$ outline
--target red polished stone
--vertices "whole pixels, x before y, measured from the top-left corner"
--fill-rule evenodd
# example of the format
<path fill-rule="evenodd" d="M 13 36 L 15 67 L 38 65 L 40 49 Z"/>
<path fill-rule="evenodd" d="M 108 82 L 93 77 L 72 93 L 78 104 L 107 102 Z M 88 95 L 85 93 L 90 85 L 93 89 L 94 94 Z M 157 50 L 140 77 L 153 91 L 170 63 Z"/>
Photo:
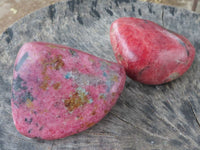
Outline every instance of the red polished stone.
<path fill-rule="evenodd" d="M 29 137 L 34 138 L 46 139 L 49 140 L 62 138 L 82 131 L 92 126 L 102 119 L 110 110 L 115 103 L 123 89 L 126 77 L 124 69 L 120 64 L 110 62 L 94 56 L 72 48 L 48 43 L 34 42 L 25 44 L 20 50 L 16 59 L 13 77 L 12 94 L 13 92 L 12 105 L 12 111 L 14 123 L 18 131 L 22 134 Z"/>
<path fill-rule="evenodd" d="M 168 30 L 151 21 L 135 18 L 120 18 L 115 21 L 111 24 L 110 34 L 111 44 L 116 57 L 117 61 L 125 67 L 126 72 L 128 76 L 137 81 L 142 83 L 147 84 L 155 85 L 165 83 L 173 80 L 177 78 L 187 71 L 191 65 L 194 59 L 195 54 L 195 50 L 191 43 L 183 36 Z"/>

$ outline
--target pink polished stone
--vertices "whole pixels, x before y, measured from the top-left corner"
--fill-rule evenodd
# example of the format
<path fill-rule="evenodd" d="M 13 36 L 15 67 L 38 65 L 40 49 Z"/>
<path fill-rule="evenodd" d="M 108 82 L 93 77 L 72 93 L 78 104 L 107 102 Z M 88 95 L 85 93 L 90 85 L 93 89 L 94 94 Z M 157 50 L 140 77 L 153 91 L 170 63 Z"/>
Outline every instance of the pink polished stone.
<path fill-rule="evenodd" d="M 102 119 L 110 110 L 115 103 L 123 89 L 126 77 L 124 69 L 122 66 L 116 63 L 110 62 L 94 56 L 72 48 L 48 43 L 36 42 L 25 44 L 20 50 L 16 59 L 13 77 L 12 94 L 13 94 L 12 103 L 12 111 L 14 123 L 18 131 L 25 136 L 33 138 L 39 138 L 49 140 L 57 139 L 78 133 L 92 126 Z"/>
<path fill-rule="evenodd" d="M 134 80 L 146 84 L 153 85 L 157 85 L 169 82 L 176 79 L 185 73 L 189 69 L 193 62 L 195 55 L 195 49 L 188 39 L 181 35 L 174 32 L 170 31 L 151 21 L 132 17 L 123 17 L 114 21 L 111 26 L 110 31 L 110 38 L 114 53 L 116 58 L 119 63 L 123 65 L 125 69 L 128 76 Z"/>

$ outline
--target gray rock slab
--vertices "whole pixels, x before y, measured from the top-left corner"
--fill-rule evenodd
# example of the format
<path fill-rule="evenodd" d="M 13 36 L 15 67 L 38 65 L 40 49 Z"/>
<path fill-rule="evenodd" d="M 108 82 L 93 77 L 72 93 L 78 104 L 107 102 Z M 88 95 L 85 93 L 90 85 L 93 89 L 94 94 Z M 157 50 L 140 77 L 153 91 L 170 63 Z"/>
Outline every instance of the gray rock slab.
<path fill-rule="evenodd" d="M 62 150 L 71 149 L 76 150 L 80 149 L 87 150 L 147 150 L 198 150 L 200 145 L 200 67 L 200 15 L 183 9 L 179 9 L 172 7 L 133 0 L 92 0 L 88 1 L 78 0 L 70 0 L 60 2 L 32 13 L 18 21 L 6 30 L 0 37 L 0 150 Z M 196 55 L 194 63 L 188 71 L 180 78 L 170 83 L 158 86 L 151 86 L 140 84 L 127 78 L 124 90 L 117 103 L 106 117 L 93 127 L 83 132 L 63 139 L 51 141 L 47 141 L 36 139 L 30 139 L 19 134 L 14 125 L 12 118 L 12 114 L 10 101 L 11 95 L 12 71 L 14 62 L 19 49 L 24 43 L 32 41 L 40 41 L 60 44 L 72 47 L 112 61 L 116 61 L 111 46 L 109 36 L 109 31 L 111 23 L 116 19 L 125 16 L 136 17 L 151 20 L 175 32 L 182 34 L 192 42 L 196 49 Z"/>

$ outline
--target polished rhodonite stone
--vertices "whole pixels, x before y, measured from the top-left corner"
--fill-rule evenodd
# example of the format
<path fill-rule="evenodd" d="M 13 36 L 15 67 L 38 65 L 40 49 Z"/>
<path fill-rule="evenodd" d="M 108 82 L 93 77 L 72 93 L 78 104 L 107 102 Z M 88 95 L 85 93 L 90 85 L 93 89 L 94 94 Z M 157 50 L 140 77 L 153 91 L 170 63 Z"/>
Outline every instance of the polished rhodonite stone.
<path fill-rule="evenodd" d="M 168 30 L 155 23 L 150 21 L 137 18 L 130 18 L 120 18 L 113 22 L 111 26 L 110 32 L 110 36 L 111 42 L 116 58 L 120 64 L 122 64 L 125 68 L 127 75 L 133 79 L 142 83 L 156 85 L 165 83 L 173 80 L 177 78 L 187 71 L 191 65 L 194 59 L 195 54 L 195 50 L 192 44 L 185 37 L 174 32 Z"/>
<path fill-rule="evenodd" d="M 14 123 L 18 131 L 22 134 L 29 137 L 45 139 L 49 140 L 62 138 L 82 131 L 92 126 L 102 119 L 110 110 L 115 103 L 124 86 L 126 74 L 123 67 L 119 64 L 107 61 L 86 53 L 72 48 L 48 43 L 36 42 L 32 42 L 24 45 L 19 52 L 14 67 L 12 90 L 12 111 Z"/>

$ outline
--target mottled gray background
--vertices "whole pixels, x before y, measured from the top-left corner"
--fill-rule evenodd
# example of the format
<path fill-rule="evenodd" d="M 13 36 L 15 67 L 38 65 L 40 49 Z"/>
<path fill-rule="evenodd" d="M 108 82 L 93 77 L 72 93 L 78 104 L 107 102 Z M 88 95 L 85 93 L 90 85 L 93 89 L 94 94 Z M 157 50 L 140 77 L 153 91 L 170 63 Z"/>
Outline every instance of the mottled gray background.
<path fill-rule="evenodd" d="M 93 0 L 89 1 L 77 0 L 70 0 L 61 2 L 35 12 L 18 21 L 4 32 L 0 37 L 0 150 L 55 150 L 78 149 L 90 150 L 94 149 L 101 150 L 103 149 L 108 150 L 170 150 L 198 150 L 200 145 L 200 126 L 199 122 L 200 116 L 200 52 L 200 15 L 181 9 L 131 0 Z M 153 21 L 188 38 L 194 45 L 196 49 L 196 55 L 195 60 L 191 68 L 180 78 L 168 84 L 157 86 L 148 86 L 133 81 L 128 78 L 123 92 L 118 101 L 109 114 L 100 122 L 91 128 L 81 133 L 60 140 L 50 141 L 46 141 L 34 139 L 30 139 L 19 134 L 16 129 L 13 123 L 10 103 L 11 93 L 12 71 L 15 58 L 19 49 L 25 42 L 34 41 L 42 41 L 55 43 L 65 45 L 88 52 L 99 57 L 109 60 L 116 61 L 113 54 L 109 38 L 109 29 L 112 22 L 116 19 L 125 16 L 137 17 Z"/>

